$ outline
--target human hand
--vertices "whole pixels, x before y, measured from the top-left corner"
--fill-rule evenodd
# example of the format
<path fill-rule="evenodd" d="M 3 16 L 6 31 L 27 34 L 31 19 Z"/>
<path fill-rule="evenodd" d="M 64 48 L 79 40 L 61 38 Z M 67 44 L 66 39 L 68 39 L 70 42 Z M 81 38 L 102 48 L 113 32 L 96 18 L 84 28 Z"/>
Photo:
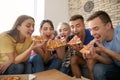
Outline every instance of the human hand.
<path fill-rule="evenodd" d="M 72 49 L 78 51 L 83 48 L 83 45 L 81 44 L 74 44 L 72 45 L 67 45 Z"/>
<path fill-rule="evenodd" d="M 1 64 L 0 65 L 0 74 L 3 74 L 12 63 L 11 61 L 7 61 Z"/>
<path fill-rule="evenodd" d="M 95 48 L 94 46 L 89 45 L 88 48 L 89 51 L 84 51 L 86 52 L 82 53 L 83 58 L 86 59 L 93 59 L 97 58 L 98 54 L 96 53 Z"/>
<path fill-rule="evenodd" d="M 96 48 L 96 52 L 100 53 L 101 52 L 105 52 L 105 48 L 106 49 L 101 43 L 97 42 L 95 42 L 97 46 Z"/>
<path fill-rule="evenodd" d="M 40 42 L 42 41 L 33 41 L 31 45 L 32 49 L 39 47 L 40 47 L 44 46 L 46 42 L 44 41 Z"/>

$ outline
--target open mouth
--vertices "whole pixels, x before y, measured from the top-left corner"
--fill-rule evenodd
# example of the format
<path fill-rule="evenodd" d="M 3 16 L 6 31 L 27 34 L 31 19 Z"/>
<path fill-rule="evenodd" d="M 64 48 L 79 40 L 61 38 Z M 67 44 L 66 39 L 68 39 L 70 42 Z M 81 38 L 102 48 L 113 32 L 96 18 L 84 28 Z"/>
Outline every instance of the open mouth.
<path fill-rule="evenodd" d="M 66 37 L 66 35 L 61 35 L 61 37 Z"/>
<path fill-rule="evenodd" d="M 93 38 L 97 39 L 95 40 L 99 42 L 101 41 L 101 37 L 102 36 L 98 35 Z"/>
<path fill-rule="evenodd" d="M 49 39 L 51 38 L 51 35 L 46 35 L 46 38 Z"/>
<path fill-rule="evenodd" d="M 28 32 L 27 35 L 31 36 L 32 34 L 32 32 Z"/>
<path fill-rule="evenodd" d="M 75 33 L 73 34 L 78 36 L 79 34 L 80 33 Z"/>

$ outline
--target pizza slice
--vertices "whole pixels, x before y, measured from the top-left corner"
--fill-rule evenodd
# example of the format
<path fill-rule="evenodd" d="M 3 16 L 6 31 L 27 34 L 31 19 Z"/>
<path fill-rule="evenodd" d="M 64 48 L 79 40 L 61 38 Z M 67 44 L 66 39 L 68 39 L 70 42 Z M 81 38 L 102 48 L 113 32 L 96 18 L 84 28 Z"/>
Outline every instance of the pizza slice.
<path fill-rule="evenodd" d="M 66 41 L 64 37 L 63 37 L 59 39 L 54 40 L 57 42 L 58 46 L 58 47 L 65 46 L 66 45 Z"/>
<path fill-rule="evenodd" d="M 11 76 L 3 78 L 0 80 L 20 80 L 20 77 L 18 76 Z"/>
<path fill-rule="evenodd" d="M 94 47 L 95 39 L 93 39 L 93 40 L 89 42 L 89 44 L 83 46 L 83 48 L 78 52 L 85 53 L 90 53 L 89 46 L 87 45 L 93 45 Z"/>
<path fill-rule="evenodd" d="M 47 40 L 43 37 L 41 36 L 39 36 L 35 35 L 37 36 L 32 36 L 32 40 L 35 41 L 39 41 L 43 42 Z"/>
<path fill-rule="evenodd" d="M 50 40 L 52 39 L 48 40 L 46 47 L 50 49 L 54 49 L 59 47 L 67 45 L 66 44 L 66 42 L 65 41 L 61 41 L 63 40 L 61 39 Z"/>
<path fill-rule="evenodd" d="M 54 49 L 58 47 L 58 45 L 56 41 L 51 39 L 49 40 L 48 41 L 46 47 L 49 49 Z"/>
<path fill-rule="evenodd" d="M 74 44 L 78 44 L 82 43 L 82 42 L 78 36 L 76 34 L 67 44 L 72 45 Z"/>
<path fill-rule="evenodd" d="M 87 48 L 89 47 L 84 45 L 83 48 L 78 52 L 85 53 L 90 53 L 90 50 Z"/>

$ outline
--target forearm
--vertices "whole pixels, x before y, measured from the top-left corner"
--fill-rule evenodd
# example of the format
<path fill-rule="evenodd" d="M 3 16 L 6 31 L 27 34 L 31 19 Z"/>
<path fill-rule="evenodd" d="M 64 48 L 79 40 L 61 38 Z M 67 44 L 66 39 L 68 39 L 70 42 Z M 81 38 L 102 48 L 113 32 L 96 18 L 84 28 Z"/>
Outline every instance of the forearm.
<path fill-rule="evenodd" d="M 120 61 L 120 54 L 108 49 L 103 50 L 107 53 L 105 54 L 107 54 L 113 58 L 119 61 Z"/>
<path fill-rule="evenodd" d="M 103 56 L 99 55 L 97 55 L 96 57 L 96 61 L 97 60 L 102 63 L 107 64 L 111 64 L 112 62 L 112 60 L 108 57 Z"/>
<path fill-rule="evenodd" d="M 27 50 L 20 54 L 16 56 L 15 61 L 16 64 L 19 63 L 27 61 L 30 56 L 31 52 L 33 49 L 32 47 L 29 47 Z"/>

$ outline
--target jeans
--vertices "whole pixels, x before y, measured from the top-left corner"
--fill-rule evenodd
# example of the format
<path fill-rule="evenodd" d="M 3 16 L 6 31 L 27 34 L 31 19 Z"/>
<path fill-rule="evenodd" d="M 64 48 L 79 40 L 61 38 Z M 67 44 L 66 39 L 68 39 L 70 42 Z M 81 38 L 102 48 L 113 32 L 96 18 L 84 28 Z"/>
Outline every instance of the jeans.
<path fill-rule="evenodd" d="M 3 75 L 6 74 L 20 74 L 24 73 L 24 65 L 22 64 L 11 64 L 8 68 L 3 74 Z"/>
<path fill-rule="evenodd" d="M 62 67 L 61 66 L 60 71 L 66 74 L 69 74 L 70 70 L 70 67 Z"/>
<path fill-rule="evenodd" d="M 48 69 L 48 70 L 53 69 L 58 69 L 58 71 L 61 66 L 62 62 L 62 60 L 58 58 L 54 58 L 50 60 L 47 65 Z"/>
<path fill-rule="evenodd" d="M 106 75 L 107 80 L 120 80 L 120 67 L 119 67 L 115 65 L 114 64 L 113 68 L 112 68 L 106 72 L 105 77 Z"/>
<path fill-rule="evenodd" d="M 41 55 L 37 54 L 33 56 L 29 61 L 31 64 L 31 65 L 30 67 L 30 63 L 28 67 L 27 65 L 27 69 L 31 67 L 31 68 L 32 68 L 32 73 L 40 72 L 43 71 L 53 69 L 59 69 L 61 65 L 62 61 L 62 60 L 58 58 L 54 58 L 50 60 L 49 60 L 47 64 L 45 64 Z M 27 71 L 29 71 L 28 69 Z"/>
<path fill-rule="evenodd" d="M 107 71 L 111 69 L 112 67 L 113 69 L 113 65 L 109 65 L 98 63 L 100 64 L 95 64 L 94 69 L 93 67 L 94 80 L 107 80 L 105 75 Z"/>
<path fill-rule="evenodd" d="M 43 59 L 41 55 L 37 54 L 36 55 L 32 56 L 32 58 L 29 60 L 29 63 L 30 63 L 29 66 L 25 66 L 30 69 L 31 66 L 31 71 L 33 73 L 44 71 L 44 65 L 43 64 L 44 64 Z M 30 65 L 31 64 L 31 65 Z"/>

